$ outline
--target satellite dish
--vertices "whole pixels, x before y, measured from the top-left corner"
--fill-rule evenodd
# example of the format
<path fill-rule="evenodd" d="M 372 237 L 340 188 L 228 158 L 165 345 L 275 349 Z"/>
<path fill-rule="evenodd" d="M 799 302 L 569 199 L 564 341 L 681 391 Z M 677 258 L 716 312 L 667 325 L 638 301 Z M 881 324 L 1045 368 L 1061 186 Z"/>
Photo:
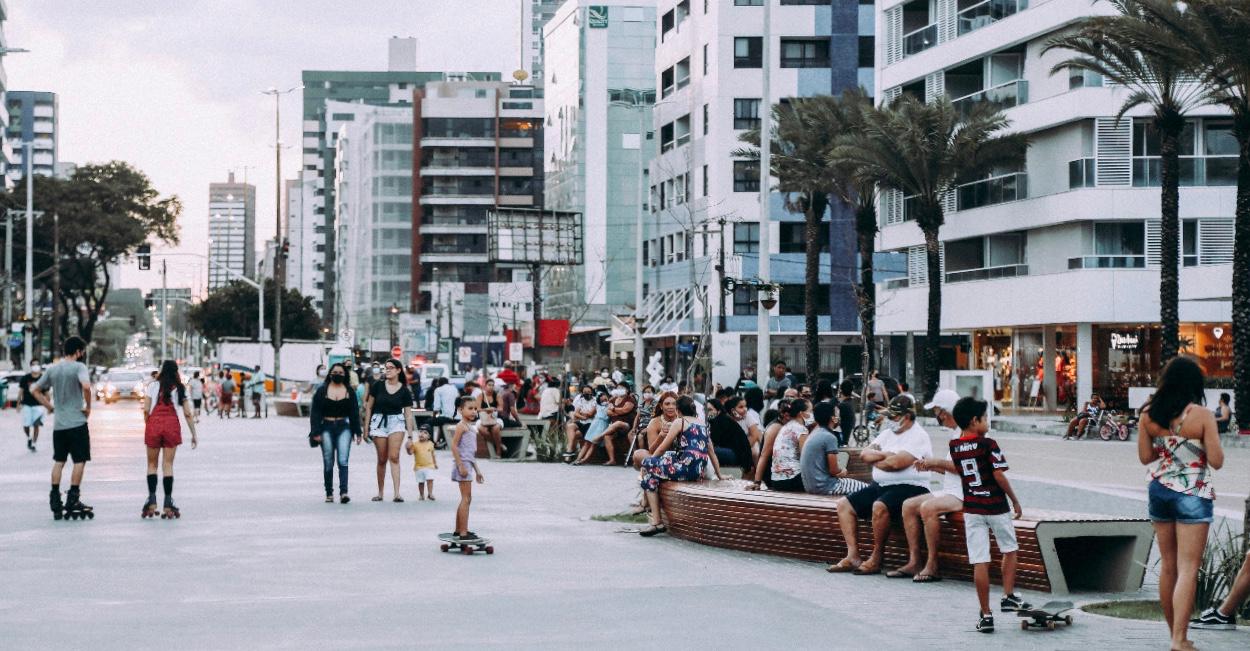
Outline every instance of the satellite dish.
<path fill-rule="evenodd" d="M 529 78 L 529 73 L 522 69 L 517 69 L 512 74 L 513 78 L 518 82 L 523 82 Z"/>

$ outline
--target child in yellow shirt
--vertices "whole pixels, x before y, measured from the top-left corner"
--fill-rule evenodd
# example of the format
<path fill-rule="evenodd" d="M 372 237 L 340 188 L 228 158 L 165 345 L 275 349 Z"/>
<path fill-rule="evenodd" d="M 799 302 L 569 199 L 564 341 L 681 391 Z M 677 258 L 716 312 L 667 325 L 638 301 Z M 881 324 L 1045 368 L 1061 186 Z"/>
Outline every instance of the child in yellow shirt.
<path fill-rule="evenodd" d="M 419 430 L 418 441 L 409 443 L 406 448 L 407 452 L 414 457 L 414 470 L 421 501 L 425 500 L 428 492 L 428 499 L 434 502 L 433 486 L 434 471 L 438 469 L 435 453 L 435 448 L 427 429 L 423 428 Z"/>

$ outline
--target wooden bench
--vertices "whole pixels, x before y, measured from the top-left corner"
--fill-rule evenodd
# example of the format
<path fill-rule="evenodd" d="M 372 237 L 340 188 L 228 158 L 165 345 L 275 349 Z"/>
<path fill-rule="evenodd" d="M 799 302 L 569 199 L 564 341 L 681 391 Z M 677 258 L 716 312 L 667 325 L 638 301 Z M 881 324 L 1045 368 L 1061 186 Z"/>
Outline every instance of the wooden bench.
<path fill-rule="evenodd" d="M 691 482 L 662 482 L 660 497 L 671 535 L 706 545 L 828 563 L 844 557 L 847 550 L 837 523 L 835 497 L 743 489 L 747 483 L 739 480 Z M 1076 591 L 1118 592 L 1140 590 L 1154 535 L 1148 520 L 1030 510 L 1015 524 L 1019 546 L 1017 584 L 1023 589 L 1064 594 Z M 973 569 L 968 563 L 961 513 L 944 518 L 939 546 L 940 577 L 971 581 Z M 883 553 L 884 569 L 900 566 L 907 562 L 907 545 L 901 523 L 895 522 Z M 862 557 L 866 558 L 872 547 L 871 526 L 861 520 L 857 540 Z M 991 581 L 1001 585 L 1000 554 L 992 545 Z"/>
<path fill-rule="evenodd" d="M 513 459 L 525 459 L 530 443 L 530 430 L 526 427 L 518 427 L 516 428 L 506 428 L 502 430 L 501 437 L 507 452 L 506 458 Z M 477 435 L 477 445 L 476 458 L 500 458 L 493 452 L 493 444 L 488 442 L 487 437 L 479 431 Z M 448 436 L 454 433 L 454 429 L 448 429 Z"/>

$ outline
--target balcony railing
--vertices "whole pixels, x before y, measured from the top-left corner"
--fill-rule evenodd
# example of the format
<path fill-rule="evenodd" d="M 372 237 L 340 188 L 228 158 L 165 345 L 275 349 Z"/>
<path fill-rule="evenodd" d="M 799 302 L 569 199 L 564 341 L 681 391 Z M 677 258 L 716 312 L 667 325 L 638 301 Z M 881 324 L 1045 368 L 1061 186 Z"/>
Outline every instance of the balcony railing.
<path fill-rule="evenodd" d="M 1146 255 L 1088 255 L 1068 258 L 1068 269 L 1146 268 Z"/>
<path fill-rule="evenodd" d="M 946 272 L 945 277 L 945 282 L 950 283 L 964 282 L 1023 276 L 1028 275 L 1028 264 L 1013 264 Z"/>
<path fill-rule="evenodd" d="M 1179 160 L 1179 185 L 1184 186 L 1234 186 L 1237 182 L 1237 156 L 1182 156 Z M 1133 157 L 1133 187 L 1157 187 L 1161 185 L 1161 159 L 1157 157 Z"/>
<path fill-rule="evenodd" d="M 889 279 L 885 281 L 884 285 L 886 289 L 899 289 L 908 288 L 910 285 L 910 280 L 907 276 Z"/>
<path fill-rule="evenodd" d="M 1027 173 L 1019 172 L 993 177 L 961 185 L 956 188 L 957 194 L 957 210 L 965 210 L 1027 198 Z"/>
<path fill-rule="evenodd" d="M 957 16 L 958 26 L 958 35 L 962 35 L 990 25 L 1027 8 L 1028 0 L 985 0 L 959 12 Z"/>
<path fill-rule="evenodd" d="M 911 32 L 903 36 L 903 41 L 904 57 L 916 54 L 936 45 L 938 41 L 937 36 L 937 24 L 933 23 Z"/>
<path fill-rule="evenodd" d="M 1095 187 L 1096 183 L 1096 159 L 1092 158 L 1083 158 L 1070 161 L 1068 162 L 1069 180 L 1069 189 Z"/>
<path fill-rule="evenodd" d="M 952 100 L 954 106 L 961 115 L 966 117 L 978 104 L 988 103 L 997 110 L 1002 110 L 1027 103 L 1028 99 L 1028 82 L 1022 79 L 1018 79 L 1007 82 Z"/>

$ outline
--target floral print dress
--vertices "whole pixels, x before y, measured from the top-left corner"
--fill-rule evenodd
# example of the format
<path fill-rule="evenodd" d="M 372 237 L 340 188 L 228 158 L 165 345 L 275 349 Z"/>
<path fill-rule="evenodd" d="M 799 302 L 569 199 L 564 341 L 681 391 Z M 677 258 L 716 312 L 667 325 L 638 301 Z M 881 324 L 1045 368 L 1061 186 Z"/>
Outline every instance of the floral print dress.
<path fill-rule="evenodd" d="M 675 439 L 675 448 L 657 456 L 648 457 L 642 461 L 640 486 L 645 491 L 654 492 L 658 490 L 660 481 L 694 481 L 701 478 L 705 464 L 708 460 L 711 443 L 705 426 L 689 420 L 686 426 Z"/>
<path fill-rule="evenodd" d="M 1158 457 L 1148 467 L 1149 475 L 1163 486 L 1176 492 L 1211 500 L 1215 500 L 1215 491 L 1210 479 L 1210 470 L 1208 466 L 1206 452 L 1201 439 L 1190 439 L 1180 435 L 1181 425 L 1185 419 L 1183 414 L 1168 436 L 1152 438 L 1152 445 Z"/>

